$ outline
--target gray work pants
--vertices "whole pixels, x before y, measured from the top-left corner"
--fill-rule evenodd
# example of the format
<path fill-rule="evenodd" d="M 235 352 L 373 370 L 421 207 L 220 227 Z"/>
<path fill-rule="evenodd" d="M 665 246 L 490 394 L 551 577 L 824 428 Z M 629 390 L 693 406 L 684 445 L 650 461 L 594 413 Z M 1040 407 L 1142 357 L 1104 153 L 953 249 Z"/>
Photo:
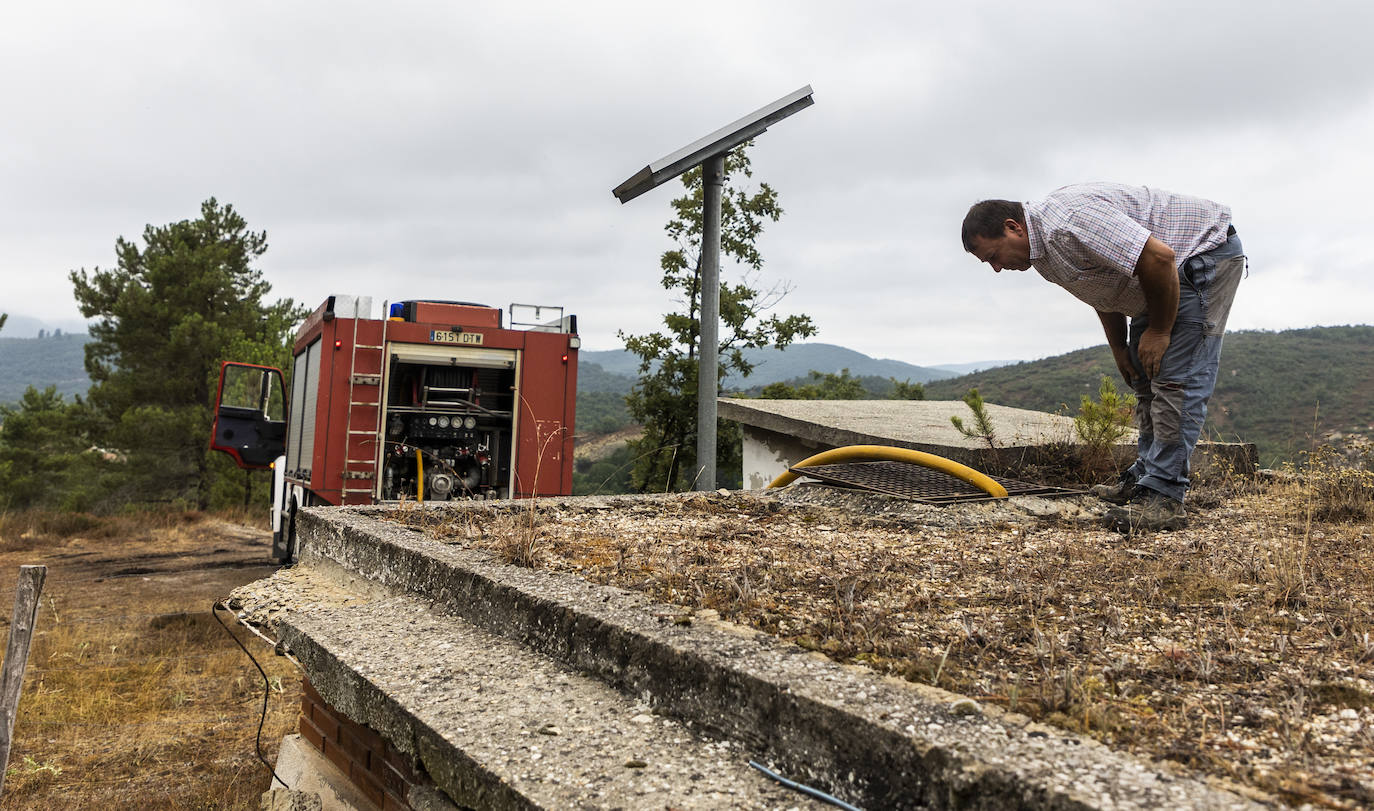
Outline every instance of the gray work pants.
<path fill-rule="evenodd" d="M 1223 245 L 1185 261 L 1179 270 L 1180 295 L 1178 312 L 1158 376 L 1152 379 L 1146 377 L 1138 355 L 1140 337 L 1148 325 L 1148 316 L 1132 317 L 1129 330 L 1129 356 L 1137 374 L 1131 382 L 1138 401 L 1136 411 L 1139 433 L 1138 458 L 1128 472 L 1139 484 L 1182 502 L 1188 486 L 1190 456 L 1201 435 L 1209 400 L 1216 383 L 1225 328 L 1237 286 L 1245 270 L 1246 261 L 1239 237 L 1233 233 Z"/>

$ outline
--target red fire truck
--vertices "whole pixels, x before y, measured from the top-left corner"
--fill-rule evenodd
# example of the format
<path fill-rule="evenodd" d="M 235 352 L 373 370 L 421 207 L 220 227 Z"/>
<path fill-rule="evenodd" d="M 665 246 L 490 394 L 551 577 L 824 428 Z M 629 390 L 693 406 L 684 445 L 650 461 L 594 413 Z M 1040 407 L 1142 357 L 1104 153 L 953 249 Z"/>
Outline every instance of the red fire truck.
<path fill-rule="evenodd" d="M 506 325 L 502 309 L 464 302 L 414 300 L 391 303 L 385 318 L 372 318 L 370 297 L 331 296 L 301 325 L 294 339 L 290 399 L 286 398 L 280 369 L 227 361 L 221 370 L 211 448 L 230 454 L 242 468 L 273 468 L 273 558 L 287 563 L 295 556 L 295 512 L 305 506 L 565 495 L 571 492 L 578 339 L 575 316 L 565 316 L 561 307 L 511 304 Z"/>

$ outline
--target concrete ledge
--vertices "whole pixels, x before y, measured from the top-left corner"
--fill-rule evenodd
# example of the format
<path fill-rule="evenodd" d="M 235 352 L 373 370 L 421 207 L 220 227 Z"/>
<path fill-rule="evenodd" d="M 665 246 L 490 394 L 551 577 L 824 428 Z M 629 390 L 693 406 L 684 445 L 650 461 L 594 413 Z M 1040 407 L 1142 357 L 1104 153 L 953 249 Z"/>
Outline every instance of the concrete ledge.
<path fill-rule="evenodd" d="M 438 614 L 414 598 L 397 596 L 362 606 L 337 607 L 292 615 L 281 624 L 282 638 L 316 680 L 316 688 L 336 710 L 367 724 L 414 758 L 446 795 L 466 808 L 487 809 L 606 807 L 660 809 L 667 803 L 680 809 L 767 809 L 808 804 L 751 768 L 732 746 L 703 738 L 677 721 L 650 714 L 647 708 L 604 684 L 454 617 Z"/>
<path fill-rule="evenodd" d="M 840 665 L 764 634 L 713 621 L 677 622 L 682 610 L 649 601 L 644 596 L 569 576 L 502 565 L 486 553 L 445 544 L 402 526 L 376 519 L 376 508 L 333 508 L 305 511 L 299 519 L 304 567 L 337 565 L 354 576 L 411 596 L 646 702 L 653 710 L 740 746 L 749 757 L 772 762 L 787 777 L 822 788 L 851 803 L 870 808 L 1041 808 L 1052 809 L 1259 808 L 1248 799 L 1173 772 L 1170 767 L 1116 753 L 1099 744 L 938 690 L 880 676 L 864 669 Z M 406 728 L 373 724 L 387 715 L 365 705 L 356 684 L 332 684 L 311 669 L 311 682 L 338 708 L 390 737 L 398 749 L 415 754 L 441 787 L 442 755 Z M 601 500 L 610 508 L 653 510 L 659 496 Z M 283 625 L 295 628 L 287 644 L 307 646 L 309 620 L 292 613 Z M 519 506 L 486 503 L 448 507 L 463 510 L 513 510 Z"/>

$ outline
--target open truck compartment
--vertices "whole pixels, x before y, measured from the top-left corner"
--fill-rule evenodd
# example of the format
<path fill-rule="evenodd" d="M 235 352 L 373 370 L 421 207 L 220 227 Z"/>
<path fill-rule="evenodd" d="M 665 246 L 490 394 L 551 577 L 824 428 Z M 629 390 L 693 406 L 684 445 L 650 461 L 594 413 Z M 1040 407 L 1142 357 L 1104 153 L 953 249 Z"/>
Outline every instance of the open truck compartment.
<path fill-rule="evenodd" d="M 386 318 L 373 318 L 370 298 L 332 295 L 302 324 L 294 338 L 286 421 L 269 419 L 273 401 L 279 411 L 282 394 L 271 395 L 269 383 L 282 384 L 251 364 L 225 363 L 212 448 L 230 453 L 243 467 L 261 467 L 274 458 L 273 516 L 275 557 L 289 560 L 296 509 L 317 504 L 362 504 L 567 495 L 571 492 L 578 339 L 575 316 L 565 316 L 561 307 L 511 304 L 508 321 L 501 309 L 468 302 L 408 300 L 389 305 Z M 241 394 L 261 379 L 261 402 Z"/>
<path fill-rule="evenodd" d="M 438 500 L 460 497 L 506 498 L 511 491 L 513 439 L 516 434 L 517 397 L 517 353 L 513 350 L 452 349 L 435 352 L 429 347 L 390 347 L 384 409 L 384 446 L 379 497 L 383 500 L 423 497 Z"/>

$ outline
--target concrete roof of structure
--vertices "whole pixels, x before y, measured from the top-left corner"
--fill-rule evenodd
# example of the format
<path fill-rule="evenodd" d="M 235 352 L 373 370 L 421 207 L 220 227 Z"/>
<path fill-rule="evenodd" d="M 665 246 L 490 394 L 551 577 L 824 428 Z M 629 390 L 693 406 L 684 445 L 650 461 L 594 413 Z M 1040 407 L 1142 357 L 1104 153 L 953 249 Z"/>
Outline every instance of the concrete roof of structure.
<path fill-rule="evenodd" d="M 933 447 L 976 450 L 987 446 L 984 440 L 963 436 L 953 425 L 950 418 L 957 415 L 969 427 L 973 426 L 972 412 L 962 400 L 784 400 L 720 398 L 719 416 L 746 425 L 828 445 L 880 444 L 921 450 Z M 1072 417 L 986 403 L 999 447 L 1019 447 L 1077 441 Z M 1124 441 L 1135 442 L 1133 429 Z"/>

